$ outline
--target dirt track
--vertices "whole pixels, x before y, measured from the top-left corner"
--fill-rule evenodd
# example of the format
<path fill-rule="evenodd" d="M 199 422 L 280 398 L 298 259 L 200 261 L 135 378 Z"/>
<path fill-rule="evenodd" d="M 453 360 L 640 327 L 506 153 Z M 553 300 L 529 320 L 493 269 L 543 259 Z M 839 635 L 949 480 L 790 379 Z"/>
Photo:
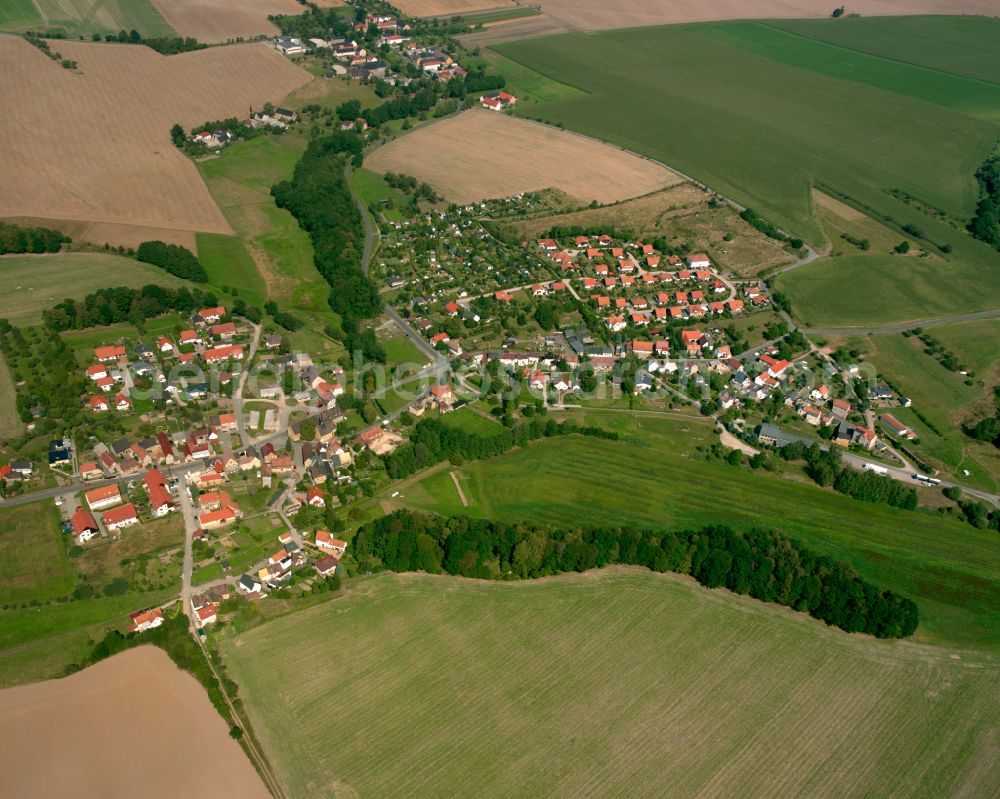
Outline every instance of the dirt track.
<path fill-rule="evenodd" d="M 556 188 L 586 203 L 594 199 L 604 203 L 635 197 L 683 181 L 675 173 L 657 164 L 598 141 L 549 126 L 485 110 L 475 109 L 422 127 L 376 150 L 366 161 L 366 166 L 380 172 L 392 171 L 411 175 L 428 182 L 452 202 L 463 203 L 547 188 Z"/>
<path fill-rule="evenodd" d="M 0 117 L 0 175 L 0 217 L 32 217 L 184 231 L 230 232 L 230 227 L 212 199 L 195 167 L 172 143 L 168 132 L 174 122 L 189 128 L 208 120 L 246 114 L 251 105 L 259 108 L 267 101 L 280 102 L 290 91 L 308 82 L 310 76 L 264 43 L 215 48 L 165 57 L 143 46 L 59 41 L 52 44 L 64 57 L 78 61 L 79 73 L 68 71 L 20 38 L 0 35 L 0 72 L 3 76 L 5 111 Z M 97 229 L 98 237 L 121 234 L 121 243 L 130 243 L 137 231 L 106 227 Z"/>
<path fill-rule="evenodd" d="M 4 775 L 3 795 L 13 797 L 70 797 L 77 799 L 178 799 L 182 797 L 238 796 L 242 799 L 271 799 L 269 794 L 238 744 L 229 737 L 227 725 L 212 706 L 202 687 L 189 675 L 179 670 L 160 649 L 140 646 L 69 677 L 0 691 L 0 766 Z"/>

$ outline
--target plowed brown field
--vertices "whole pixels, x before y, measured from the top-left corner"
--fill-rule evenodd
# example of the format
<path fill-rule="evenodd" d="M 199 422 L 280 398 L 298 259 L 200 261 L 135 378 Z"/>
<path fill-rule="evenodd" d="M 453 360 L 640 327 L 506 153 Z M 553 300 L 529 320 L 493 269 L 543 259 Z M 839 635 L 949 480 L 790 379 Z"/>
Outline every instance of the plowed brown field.
<path fill-rule="evenodd" d="M 229 737 L 227 725 L 212 706 L 203 688 L 189 675 L 179 670 L 162 651 L 154 647 L 141 647 L 123 653 L 69 677 L 0 691 L 0 766 L 4 773 L 3 795 L 14 797 L 75 797 L 79 799 L 123 799 L 140 796 L 149 799 L 176 799 L 180 797 L 236 796 L 246 799 L 271 799 L 265 787 L 238 744 Z"/>
<path fill-rule="evenodd" d="M 176 31 L 183 36 L 190 36 L 205 42 L 222 42 L 239 37 L 247 38 L 261 34 L 277 35 L 280 30 L 266 18 L 273 14 L 302 14 L 306 9 L 294 0 L 152 0 L 161 14 Z M 319 3 L 326 7 L 334 3 Z"/>
<path fill-rule="evenodd" d="M 5 88 L 5 111 L 0 117 L 0 175 L 0 217 L 27 217 L 97 223 L 98 243 L 131 243 L 137 227 L 184 231 L 231 232 L 228 224 L 212 199 L 193 164 L 172 145 L 168 131 L 174 122 L 189 128 L 204 121 L 246 114 L 249 107 L 282 100 L 289 92 L 309 81 L 309 75 L 265 44 L 235 45 L 164 57 L 146 47 L 61 41 L 56 44 L 63 57 L 78 61 L 79 73 L 66 70 L 22 39 L 0 35 L 0 70 Z"/>
<path fill-rule="evenodd" d="M 585 30 L 597 30 L 712 20 L 828 17 L 836 4 L 819 4 L 811 0 L 754 0 L 748 3 L 743 0 L 634 0 L 628 3 L 609 3 L 604 0 L 541 0 L 542 11 L 569 26 Z M 996 16 L 998 12 L 996 0 L 856 0 L 847 6 L 847 11 L 865 16 L 880 16 L 922 14 L 976 14 Z"/>
<path fill-rule="evenodd" d="M 513 8 L 515 4 L 510 0 L 399 0 L 393 4 L 406 14 L 416 17 L 423 17 L 455 14 L 459 15 L 490 10 Z"/>
<path fill-rule="evenodd" d="M 365 163 L 369 168 L 382 173 L 390 171 L 411 175 L 429 183 L 450 202 L 463 203 L 547 188 L 556 188 L 584 202 L 595 200 L 606 203 L 642 195 L 683 181 L 678 175 L 665 167 L 610 145 L 549 126 L 489 111 L 476 109 L 421 127 L 375 151 Z"/>

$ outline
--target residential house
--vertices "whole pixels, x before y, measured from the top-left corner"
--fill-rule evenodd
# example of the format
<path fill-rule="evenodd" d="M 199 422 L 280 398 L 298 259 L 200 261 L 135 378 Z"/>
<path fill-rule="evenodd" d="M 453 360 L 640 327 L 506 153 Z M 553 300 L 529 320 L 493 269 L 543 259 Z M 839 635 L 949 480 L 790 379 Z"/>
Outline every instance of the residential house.
<path fill-rule="evenodd" d="M 70 519 L 75 541 L 79 546 L 90 540 L 99 532 L 99 528 L 93 514 L 80 506 Z"/>
<path fill-rule="evenodd" d="M 313 562 L 313 567 L 320 576 L 325 577 L 329 577 L 335 573 L 339 562 L 337 558 L 328 555 Z"/>
<path fill-rule="evenodd" d="M 338 558 L 342 557 L 346 550 L 347 543 L 334 537 L 327 531 L 321 530 L 317 530 L 315 534 L 315 542 L 316 546 L 331 552 Z"/>
<path fill-rule="evenodd" d="M 102 517 L 103 524 L 108 531 L 116 531 L 139 523 L 139 519 L 135 506 L 129 503 L 120 507 L 105 512 Z"/>
<path fill-rule="evenodd" d="M 95 488 L 85 493 L 85 497 L 88 507 L 92 510 L 99 510 L 120 503 L 122 500 L 119 488 L 117 484 L 112 484 L 106 486 Z"/>
<path fill-rule="evenodd" d="M 131 623 L 128 628 L 128 632 L 137 633 L 141 633 L 160 626 L 164 620 L 164 615 L 162 609 L 158 608 L 153 609 L 130 614 Z"/>

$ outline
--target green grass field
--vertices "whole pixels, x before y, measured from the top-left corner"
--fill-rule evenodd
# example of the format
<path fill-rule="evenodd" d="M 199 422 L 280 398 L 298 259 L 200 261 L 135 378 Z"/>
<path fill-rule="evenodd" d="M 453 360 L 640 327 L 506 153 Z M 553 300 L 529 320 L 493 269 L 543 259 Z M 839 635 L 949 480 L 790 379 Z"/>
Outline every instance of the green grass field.
<path fill-rule="evenodd" d="M 1000 33 L 1000 20 L 993 18 L 920 16 L 914 17 L 844 18 L 833 24 L 818 20 L 781 20 L 768 23 L 774 27 L 849 49 L 924 67 L 993 83 L 1000 83 L 1000 53 L 995 46 Z"/>
<path fill-rule="evenodd" d="M 257 627 L 223 642 L 222 654 L 263 746 L 290 796 L 302 797 L 392 796 L 748 796 L 807 795 L 929 797 L 950 795 L 991 796 L 1000 788 L 1000 767 L 993 751 L 998 708 L 996 657 L 965 653 L 953 661 L 947 652 L 900 642 L 883 642 L 845 634 L 782 608 L 699 587 L 685 579 L 626 568 L 536 581 L 493 583 L 423 575 L 383 575 L 350 583 L 346 596 Z"/>
<path fill-rule="evenodd" d="M 238 237 L 219 234 L 197 233 L 196 236 L 199 259 L 208 273 L 210 283 L 221 288 L 228 287 L 235 288 L 246 301 L 261 306 L 267 300 L 267 291 L 265 283 L 258 273 L 255 264 Z"/>
<path fill-rule="evenodd" d="M 7 31 L 21 31 L 36 28 L 45 24 L 33 0 L 6 0 L 0 7 L 0 30 Z"/>
<path fill-rule="evenodd" d="M 100 638 L 108 627 L 125 628 L 128 613 L 162 603 L 178 590 L 180 562 L 165 568 L 155 558 L 148 564 L 122 564 L 122 558 L 140 560 L 142 556 L 183 540 L 176 517 L 129 530 L 120 542 L 97 542 L 77 561 L 67 556 L 67 543 L 59 529 L 57 508 L 51 500 L 46 500 L 0 510 L 0 563 L 4 576 L 0 591 L 0 687 L 60 676 L 65 666 L 82 655 L 94 639 Z M 126 576 L 132 589 L 123 595 L 58 601 L 71 594 L 82 578 L 98 589 L 117 576 Z M 169 580 L 170 588 L 159 587 Z"/>
<path fill-rule="evenodd" d="M 893 320 L 996 307 L 1000 302 L 1000 254 L 969 238 L 961 228 L 971 214 L 978 194 L 973 174 L 1000 137 L 1000 85 L 811 40 L 760 22 L 735 23 L 645 28 L 559 36 L 502 44 L 496 48 L 505 56 L 553 80 L 577 85 L 587 93 L 519 106 L 518 114 L 541 118 L 639 152 L 676 167 L 754 209 L 774 223 L 815 243 L 824 239 L 812 211 L 810 187 L 827 185 L 879 218 L 917 226 L 928 239 L 922 246 L 950 245 L 946 268 L 907 261 L 904 275 L 897 261 L 880 256 L 834 264 L 822 262 L 782 277 L 796 311 L 811 322 L 836 315 L 841 324 L 862 324 L 872 318 Z M 924 214 L 919 204 L 940 210 L 952 223 Z M 911 205 L 888 193 L 897 188 L 920 202 Z M 969 33 L 970 49 L 983 44 L 987 22 L 979 38 Z M 976 25 L 970 21 L 959 26 L 957 37 Z M 868 19 L 850 21 L 856 30 L 863 29 Z M 938 48 L 937 58 L 948 59 L 950 51 Z M 956 70 L 969 59 L 955 55 Z"/>
<path fill-rule="evenodd" d="M 451 480 L 442 472 L 406 488 L 395 501 L 411 507 L 445 513 L 555 523 L 614 523 L 681 528 L 714 524 L 772 527 L 798 540 L 814 551 L 849 561 L 866 578 L 917 600 L 921 614 L 920 641 L 1000 650 L 1000 540 L 996 535 L 925 511 L 915 512 L 866 503 L 815 486 L 805 478 L 783 478 L 695 458 L 696 446 L 710 439 L 711 428 L 694 420 L 644 418 L 642 428 L 633 427 L 630 415 L 591 411 L 577 419 L 606 426 L 613 416 L 624 437 L 622 441 L 605 441 L 575 436 L 545 441 L 494 459 L 465 464 L 459 469 L 469 506 L 462 508 Z"/>
<path fill-rule="evenodd" d="M 13 438 L 21 433 L 23 425 L 16 411 L 16 393 L 14 383 L 4 358 L 0 353 L 0 439 Z"/>
<path fill-rule="evenodd" d="M 897 322 L 915 321 L 992 307 L 1000 301 L 977 278 L 975 265 L 946 264 L 941 259 L 879 254 L 849 254 L 842 257 L 824 259 L 780 275 L 775 280 L 775 286 L 789 297 L 793 308 L 806 327 L 870 327 Z"/>
<path fill-rule="evenodd" d="M 33 599 L 48 599 L 71 592 L 75 584 L 73 566 L 66 554 L 58 529 L 59 511 L 50 499 L 0 510 L 0 567 L 5 578 L 0 585 L 0 603 L 17 602 Z"/>
<path fill-rule="evenodd" d="M 159 12 L 151 0 L 35 0 L 36 16 L 41 12 L 41 18 L 25 23 L 8 25 L 4 19 L 4 12 L 0 10 L 0 28 L 7 30 L 23 30 L 44 25 L 45 29 L 62 28 L 69 37 L 86 36 L 95 33 L 105 34 L 136 29 L 146 37 L 176 36 L 176 33 Z M 32 0 L 12 0 L 17 10 L 32 4 Z M 24 16 L 26 12 L 22 10 L 14 16 Z M 11 0 L 5 0 L 4 5 L 9 5 Z"/>
<path fill-rule="evenodd" d="M 408 197 L 399 190 L 389 186 L 382 175 L 363 168 L 352 170 L 351 177 L 351 184 L 358 195 L 369 208 L 375 207 L 388 221 L 402 221 L 406 216 L 409 201 Z"/>
<path fill-rule="evenodd" d="M 0 258 L 0 272 L 7 290 L 0 298 L 0 316 L 20 326 L 35 324 L 41 322 L 41 312 L 68 298 L 80 300 L 97 289 L 112 285 L 137 288 L 154 283 L 168 288 L 191 284 L 175 277 L 160 268 L 131 259 L 106 253 L 74 252 L 41 255 L 7 255 Z"/>
<path fill-rule="evenodd" d="M 218 158 L 200 162 L 199 166 L 210 191 L 245 247 L 256 270 L 256 275 L 248 272 L 250 284 L 259 287 L 262 280 L 268 296 L 284 308 L 300 316 L 306 315 L 322 331 L 323 321 L 335 318 L 328 304 L 329 286 L 314 268 L 310 239 L 290 213 L 276 207 L 269 191 L 272 185 L 291 176 L 305 143 L 300 137 L 291 134 L 282 136 L 265 136 L 231 146 Z M 238 269 L 230 262 L 226 276 L 231 282 L 239 277 Z M 240 258 L 240 269 L 249 269 L 250 262 Z"/>
<path fill-rule="evenodd" d="M 914 410 L 899 409 L 899 413 L 920 432 L 920 442 L 914 451 L 929 458 L 933 464 L 964 483 L 971 481 L 988 491 L 995 491 L 1000 477 L 1000 451 L 985 442 L 974 441 L 962 434 L 961 427 L 974 404 L 990 400 L 993 391 L 981 384 L 967 385 L 963 376 L 947 369 L 936 360 L 924 353 L 924 346 L 915 336 L 907 338 L 899 334 L 872 336 L 867 360 L 896 387 L 912 400 Z M 1000 359 L 997 343 L 1000 339 L 1000 320 L 983 320 L 927 329 L 937 339 L 939 331 L 943 331 L 939 340 L 981 379 L 990 377 L 991 371 Z M 915 414 L 916 409 L 934 426 L 933 430 Z M 961 470 L 971 472 L 968 479 Z"/>
<path fill-rule="evenodd" d="M 454 412 L 445 414 L 440 418 L 445 426 L 462 430 L 468 433 L 485 436 L 494 435 L 502 429 L 502 425 L 493 419 L 480 414 L 470 406 L 461 408 Z"/>

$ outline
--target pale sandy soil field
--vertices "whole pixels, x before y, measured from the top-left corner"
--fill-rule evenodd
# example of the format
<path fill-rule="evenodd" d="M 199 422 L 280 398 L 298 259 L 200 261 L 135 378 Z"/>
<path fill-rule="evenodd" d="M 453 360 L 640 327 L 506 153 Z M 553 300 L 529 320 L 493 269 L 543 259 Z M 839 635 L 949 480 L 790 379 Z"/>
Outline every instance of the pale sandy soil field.
<path fill-rule="evenodd" d="M 214 48 L 167 57 L 141 46 L 59 41 L 62 56 L 79 62 L 79 72 L 68 71 L 20 38 L 0 35 L 0 72 L 5 90 L 5 112 L 0 117 L 0 140 L 5 143 L 0 155 L 0 218 L 23 217 L 94 224 L 85 236 L 96 243 L 133 244 L 150 234 L 170 240 L 189 238 L 192 231 L 228 233 L 230 229 L 194 166 L 170 141 L 169 128 L 176 122 L 188 129 L 207 120 L 246 115 L 250 106 L 260 107 L 267 101 L 280 102 L 288 93 L 309 81 L 309 75 L 263 43 Z M 168 231 L 186 231 L 186 237 L 170 236 Z"/>
<path fill-rule="evenodd" d="M 395 172 L 407 174 L 429 183 L 450 202 L 464 203 L 548 188 L 558 189 L 585 203 L 595 199 L 604 204 L 639 196 L 683 181 L 669 169 L 610 145 L 585 137 L 538 123 L 484 110 L 475 109 L 418 128 L 375 151 L 366 161 L 366 167 L 378 172 Z"/>
<path fill-rule="evenodd" d="M 222 42 L 241 37 L 248 38 L 259 35 L 277 35 L 280 30 L 266 18 L 273 14 L 300 14 L 308 10 L 294 0 L 151 0 L 162 16 L 181 36 L 189 36 L 204 42 Z M 320 2 L 321 6 L 337 4 Z"/>
<path fill-rule="evenodd" d="M 179 670 L 161 650 L 150 646 L 130 650 L 67 678 L 0 690 L 0 766 L 4 774 L 3 795 L 13 797 L 75 797 L 79 799 L 178 799 L 182 797 L 238 796 L 242 799 L 269 799 L 270 795 L 238 744 L 229 737 L 226 723 L 213 708 L 203 688 L 191 676 Z"/>
<path fill-rule="evenodd" d="M 485 47 L 499 43 L 559 34 L 576 30 L 571 25 L 548 14 L 541 14 L 533 16 L 506 20 L 485 24 L 481 30 L 457 37 L 466 48 Z"/>
<path fill-rule="evenodd" d="M 827 18 L 838 3 L 821 4 L 813 0 L 669 0 L 631 0 L 627 3 L 610 3 L 605 0 L 539 0 L 543 12 L 571 27 L 586 30 L 598 30 L 660 24 L 736 19 L 795 18 Z M 979 14 L 993 16 L 1000 14 L 1000 7 L 995 0 L 856 0 L 847 4 L 847 11 L 865 16 L 879 16 L 921 14 Z"/>
<path fill-rule="evenodd" d="M 512 8 L 516 5 L 510 0 L 398 0 L 394 5 L 405 14 L 415 17 L 423 17 L 443 15 L 462 14 Z"/>

